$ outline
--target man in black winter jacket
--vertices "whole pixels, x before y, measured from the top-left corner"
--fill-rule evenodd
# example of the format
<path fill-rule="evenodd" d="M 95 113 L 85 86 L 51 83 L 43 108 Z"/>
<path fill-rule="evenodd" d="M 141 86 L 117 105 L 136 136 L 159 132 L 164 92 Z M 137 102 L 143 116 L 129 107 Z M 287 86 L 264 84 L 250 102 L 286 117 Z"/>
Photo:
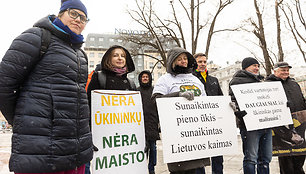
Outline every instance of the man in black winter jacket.
<path fill-rule="evenodd" d="M 194 57 L 196 60 L 198 66 L 194 73 L 193 74 L 200 79 L 200 80 L 204 85 L 207 96 L 222 96 L 223 94 L 219 84 L 218 79 L 214 77 L 209 75 L 207 69 L 207 58 L 205 54 L 201 53 L 198 53 L 194 55 Z M 212 173 L 217 174 L 223 174 L 223 156 L 217 156 L 211 158 L 212 164 Z M 205 168 L 204 171 L 201 173 L 205 173 Z"/>
<path fill-rule="evenodd" d="M 275 127 L 273 130 L 275 135 L 273 137 L 273 150 L 274 154 L 279 155 L 278 159 L 280 168 L 280 174 L 304 174 L 303 167 L 306 153 L 304 149 L 306 148 L 305 135 L 305 130 L 306 124 L 305 120 L 306 114 L 306 106 L 305 99 L 298 84 L 294 79 L 289 77 L 289 69 L 292 68 L 287 62 L 279 62 L 274 65 L 274 74 L 272 74 L 265 80 L 270 81 L 279 81 L 282 83 L 288 102 L 288 106 L 291 112 L 294 125 Z"/>
<path fill-rule="evenodd" d="M 143 107 L 144 117 L 145 130 L 146 144 L 146 150 L 149 156 L 149 161 L 148 166 L 149 174 L 155 174 L 155 170 L 154 168 L 156 164 L 157 155 L 156 148 L 156 140 L 160 139 L 159 136 L 159 131 L 158 127 L 159 121 L 156 104 L 151 98 L 153 89 L 152 82 L 152 76 L 150 72 L 148 71 L 142 71 L 139 75 L 138 79 L 139 81 L 140 86 L 137 88 L 141 93 Z"/>
<path fill-rule="evenodd" d="M 244 122 L 243 118 L 247 113 L 244 111 L 240 111 L 238 107 L 238 109 L 235 113 L 238 123 L 238 127 L 239 127 L 242 140 L 243 150 L 244 155 L 243 164 L 243 170 L 245 174 L 255 174 L 257 169 L 257 174 L 269 174 L 269 164 L 272 158 L 272 134 L 271 129 L 263 129 L 251 131 L 247 131 Z M 242 62 L 242 70 L 237 71 L 233 76 L 233 78 L 230 82 L 229 86 L 240 84 L 253 83 L 258 83 L 262 81 L 264 77 L 259 74 L 259 62 L 255 58 L 247 57 Z M 230 88 L 229 93 L 231 97 L 233 102 L 237 103 L 236 99 L 231 89 Z"/>

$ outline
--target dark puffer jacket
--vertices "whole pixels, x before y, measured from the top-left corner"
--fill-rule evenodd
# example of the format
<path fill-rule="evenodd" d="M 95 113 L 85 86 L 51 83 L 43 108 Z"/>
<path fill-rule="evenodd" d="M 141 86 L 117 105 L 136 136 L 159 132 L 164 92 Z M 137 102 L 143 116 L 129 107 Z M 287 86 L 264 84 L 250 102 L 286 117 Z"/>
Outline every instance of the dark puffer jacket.
<path fill-rule="evenodd" d="M 54 16 L 44 18 L 36 23 L 34 28 L 27 30 L 15 39 L 3 58 L 0 67 L 0 109 L 10 123 L 13 124 L 12 151 L 9 166 L 10 170 L 19 173 L 31 173 L 54 172 L 64 171 L 74 169 L 90 161 L 93 153 L 92 146 L 92 138 L 89 127 L 89 110 L 87 96 L 85 91 L 85 87 L 88 73 L 87 70 L 87 59 L 85 53 L 80 49 L 81 44 L 75 45 L 70 42 L 70 36 L 58 30 L 53 26 L 51 21 L 54 20 Z M 41 44 L 41 29 L 36 27 L 46 28 L 52 33 L 50 44 L 46 53 L 40 60 L 39 55 Z"/>
<path fill-rule="evenodd" d="M 245 70 L 239 70 L 233 75 L 233 79 L 230 81 L 229 86 L 240 84 L 253 83 L 261 82 L 264 78 L 263 76 L 259 75 L 255 75 Z M 246 130 L 245 124 L 242 117 L 240 116 L 240 112 L 238 111 L 239 112 L 235 112 L 236 117 L 237 125 L 240 129 L 244 129 Z M 229 95 L 231 96 L 231 100 L 236 103 L 237 107 L 238 105 L 236 99 L 230 87 L 229 89 Z"/>
<path fill-rule="evenodd" d="M 145 134 L 146 140 L 156 140 L 160 139 L 159 136 L 159 132 L 158 127 L 159 119 L 156 104 L 151 98 L 153 89 L 152 82 L 152 76 L 150 72 L 148 71 L 143 71 L 139 74 L 138 78 L 140 86 L 137 88 L 141 93 L 142 102 L 143 106 L 144 118 L 145 130 Z M 143 83 L 142 83 L 141 79 L 143 74 L 148 74 L 149 78 L 149 82 L 145 84 Z"/>
<path fill-rule="evenodd" d="M 285 91 L 286 96 L 288 101 L 288 103 L 291 113 L 299 111 L 306 110 L 306 106 L 305 99 L 301 91 L 301 89 L 297 82 L 292 78 L 289 77 L 285 80 L 283 80 L 277 77 L 273 74 L 271 74 L 271 75 L 267 77 L 266 81 L 280 81 L 282 84 Z"/>

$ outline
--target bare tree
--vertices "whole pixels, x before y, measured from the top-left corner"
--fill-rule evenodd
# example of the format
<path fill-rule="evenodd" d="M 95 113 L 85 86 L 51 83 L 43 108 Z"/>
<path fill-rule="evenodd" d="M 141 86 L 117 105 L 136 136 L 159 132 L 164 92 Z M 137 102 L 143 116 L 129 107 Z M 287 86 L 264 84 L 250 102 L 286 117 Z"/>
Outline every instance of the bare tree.
<path fill-rule="evenodd" d="M 234 0 L 224 0 L 226 1 L 219 0 L 218 2 L 217 9 L 215 13 L 212 18 L 206 18 L 205 22 L 201 24 L 200 21 L 201 18 L 200 13 L 200 5 L 206 3 L 206 1 L 205 0 L 200 2 L 199 0 L 190 0 L 189 8 L 188 8 L 183 4 L 182 0 L 178 0 L 180 4 L 181 7 L 183 8 L 188 19 L 191 30 L 191 44 L 192 54 L 195 54 L 196 52 L 198 41 L 199 35 L 202 29 L 207 28 L 209 28 L 209 31 L 207 35 L 206 46 L 205 54 L 208 56 L 209 52 L 210 45 L 212 38 L 213 35 L 218 32 L 225 31 L 235 31 L 239 29 L 224 29 L 216 31 L 214 31 L 215 26 L 217 19 L 219 15 L 225 7 L 231 4 Z M 177 11 L 179 11 L 179 9 L 175 8 L 174 3 L 174 1 L 170 1 L 173 16 L 173 20 L 165 20 L 170 24 L 174 24 L 177 30 L 173 29 L 171 30 L 174 31 L 179 31 L 180 40 L 182 43 L 182 47 L 186 49 L 186 41 L 182 24 L 183 22 L 178 19 L 177 15 Z M 170 25 L 166 25 L 160 20 L 161 24 L 162 23 L 166 30 L 168 30 Z M 178 39 L 176 38 L 178 37 L 173 35 L 172 39 Z M 177 45 L 181 46 L 179 43 Z"/>
<path fill-rule="evenodd" d="M 284 62 L 284 56 L 281 40 L 281 31 L 279 9 L 280 4 L 284 1 L 282 0 L 275 0 L 275 17 L 276 21 L 277 33 L 277 38 L 278 54 L 278 61 L 282 62 L 283 60 Z"/>
<path fill-rule="evenodd" d="M 205 3 L 205 1 L 201 2 L 198 0 L 196 0 L 196 2 L 195 4 L 195 0 L 190 0 L 189 8 L 185 6 L 182 1 L 183 0 L 178 0 L 181 6 L 184 10 L 189 22 L 191 30 L 191 44 L 192 54 L 196 53 L 198 39 L 200 32 L 203 28 L 203 27 L 207 25 L 207 22 L 205 25 L 201 25 L 200 22 L 200 5 L 204 3 Z M 186 48 L 186 38 L 185 40 L 183 29 L 182 22 L 178 20 L 177 14 L 177 10 L 174 5 L 174 1 L 170 1 L 173 17 L 174 20 L 166 20 L 170 23 L 173 23 L 177 28 L 180 34 L 182 43 L 183 43 L 183 47 Z M 188 8 L 189 9 L 191 10 L 189 12 Z M 163 26 L 167 28 L 165 25 Z"/>
<path fill-rule="evenodd" d="M 211 39 L 214 33 L 222 31 L 227 31 L 227 29 L 216 31 L 214 31 L 215 24 L 218 16 L 224 8 L 233 2 L 235 0 L 219 0 L 219 4 L 216 12 L 213 17 L 206 16 L 204 19 L 201 15 L 201 6 L 209 1 L 203 0 L 189 0 L 189 4 L 182 0 L 170 0 L 170 6 L 172 14 L 171 19 L 165 19 L 158 15 L 153 6 L 155 0 L 135 0 L 136 5 L 138 9 L 132 10 L 128 10 L 128 13 L 134 21 L 143 26 L 148 32 L 147 36 L 136 37 L 131 35 L 129 36 L 124 35 L 124 39 L 128 40 L 134 43 L 144 45 L 154 49 L 160 54 L 162 63 L 165 67 L 166 57 L 166 53 L 168 49 L 166 44 L 169 40 L 174 41 L 176 45 L 180 47 L 187 48 L 187 43 L 190 43 L 191 51 L 192 54 L 196 53 L 197 46 L 200 33 L 205 28 L 209 28 L 206 44 L 206 53 L 208 56 Z M 185 15 L 182 19 L 181 15 Z M 191 30 L 186 30 L 187 27 Z M 187 36 L 190 34 L 190 37 Z M 186 21 L 184 17 L 187 19 Z"/>
<path fill-rule="evenodd" d="M 168 38 L 167 36 L 163 37 L 163 33 L 160 33 L 155 29 L 158 28 L 158 20 L 154 17 L 156 16 L 152 4 L 153 0 L 147 0 L 149 1 L 144 0 L 140 1 L 139 0 L 135 0 L 137 6 L 137 10 L 129 10 L 128 13 L 134 21 L 143 26 L 148 32 L 144 34 L 135 36 L 136 35 L 130 35 L 122 34 L 122 38 L 126 41 L 134 43 L 138 45 L 145 46 L 155 49 L 160 53 L 161 59 L 159 59 L 149 54 L 146 54 L 142 53 L 142 55 L 147 56 L 153 58 L 157 60 L 157 61 L 156 65 L 160 61 L 164 67 L 165 66 L 166 58 L 166 52 L 163 40 L 164 38 Z"/>
<path fill-rule="evenodd" d="M 233 0 L 227 0 L 223 2 L 222 0 L 219 0 L 219 3 L 218 8 L 214 16 L 210 26 L 209 29 L 209 31 L 207 37 L 206 45 L 206 49 L 205 53 L 207 57 L 209 53 L 210 44 L 212 39 L 213 34 L 217 32 L 220 32 L 221 30 L 216 31 L 214 31 L 215 24 L 217 20 L 218 15 L 219 15 L 224 8 L 233 2 Z M 222 30 L 223 31 L 230 30 L 230 29 L 224 29 L 226 30 Z M 233 30 L 238 30 L 236 29 L 232 29 Z"/>
<path fill-rule="evenodd" d="M 265 36 L 263 20 L 261 11 L 260 11 L 257 0 L 254 0 L 254 5 L 256 12 L 258 23 L 251 19 L 249 19 L 250 22 L 253 27 L 253 29 L 252 33 L 257 37 L 259 41 L 259 45 L 262 51 L 264 59 L 264 67 L 267 75 L 269 75 L 271 74 L 272 64 L 271 62 L 273 62 L 270 57 L 269 52 L 266 41 L 266 36 Z"/>
<path fill-rule="evenodd" d="M 306 62 L 306 53 L 305 49 L 306 41 L 305 33 L 306 29 L 305 19 L 302 12 L 301 5 L 299 0 L 294 0 L 292 4 L 286 3 L 287 4 L 282 4 L 280 7 L 282 11 L 285 16 L 289 29 L 292 34 L 298 48 L 304 59 L 304 62 Z M 295 13 L 294 14 L 293 9 L 295 9 Z M 296 15 L 297 17 L 294 16 Z"/>

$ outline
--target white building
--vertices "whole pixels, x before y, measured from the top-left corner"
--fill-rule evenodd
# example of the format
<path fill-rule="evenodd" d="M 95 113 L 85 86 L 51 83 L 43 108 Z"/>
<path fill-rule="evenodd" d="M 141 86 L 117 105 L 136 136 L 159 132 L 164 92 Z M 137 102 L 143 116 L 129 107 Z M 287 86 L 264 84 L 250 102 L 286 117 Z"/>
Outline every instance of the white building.
<path fill-rule="evenodd" d="M 229 87 L 229 83 L 233 76 L 235 72 L 236 72 L 241 69 L 241 63 L 242 62 L 238 61 L 233 65 L 229 65 L 229 66 L 218 70 L 208 74 L 211 75 L 217 78 L 219 81 L 220 86 L 224 95 L 228 95 Z"/>

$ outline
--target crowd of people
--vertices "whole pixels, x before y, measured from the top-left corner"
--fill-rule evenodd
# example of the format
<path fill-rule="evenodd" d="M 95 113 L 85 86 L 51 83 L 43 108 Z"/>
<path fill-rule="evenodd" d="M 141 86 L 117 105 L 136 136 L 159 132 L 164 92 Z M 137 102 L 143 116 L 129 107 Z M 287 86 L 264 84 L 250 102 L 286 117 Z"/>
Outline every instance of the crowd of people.
<path fill-rule="evenodd" d="M 33 28 L 28 29 L 15 39 L 2 59 L 0 66 L 0 109 L 8 122 L 13 126 L 12 149 L 9 164 L 10 170 L 17 174 L 28 174 L 32 173 L 41 174 L 89 174 L 94 151 L 100 150 L 92 144 L 92 136 L 90 123 L 91 91 L 96 89 L 117 90 L 140 90 L 143 105 L 146 145 L 144 151 L 149 155 L 148 172 L 154 174 L 157 159 L 156 146 L 156 141 L 160 139 L 159 120 L 156 103 L 156 98 L 174 97 L 182 97 L 193 101 L 195 96 L 223 96 L 217 77 L 210 76 L 207 70 L 207 58 L 205 54 L 199 53 L 193 55 L 183 48 L 173 48 L 167 52 L 166 73 L 158 79 L 153 88 L 152 81 L 152 75 L 150 71 L 142 71 L 139 75 L 139 88 L 135 86 L 134 82 L 127 77 L 128 73 L 133 72 L 135 69 L 132 57 L 127 49 L 122 46 L 117 45 L 110 47 L 102 57 L 101 62 L 88 79 L 87 56 L 81 48 L 84 39 L 82 33 L 88 21 L 88 14 L 85 5 L 79 0 L 62 0 L 58 16 L 50 15 L 36 22 Z M 243 147 L 243 170 L 245 174 L 266 174 L 270 172 L 269 163 L 271 162 L 273 149 L 286 150 L 293 147 L 305 148 L 305 120 L 306 104 L 299 85 L 294 79 L 289 77 L 289 71 L 291 67 L 287 62 L 277 62 L 274 66 L 274 73 L 266 78 L 260 75 L 259 71 L 260 63 L 254 58 L 248 57 L 242 60 L 242 69 L 236 72 L 230 82 L 230 86 L 239 84 L 254 83 L 261 83 L 265 81 L 280 81 L 283 85 L 294 124 L 252 131 L 247 131 L 244 122 L 243 117 L 248 114 L 245 110 L 240 110 L 233 92 L 230 90 L 229 94 L 234 104 L 233 108 L 240 131 Z M 205 166 L 211 162 L 212 174 L 223 174 L 223 155 L 213 157 L 166 164 L 171 174 L 205 174 Z M 304 174 L 303 168 L 306 150 L 301 153 L 291 153 L 279 155 L 278 159 L 281 174 Z M 180 88 L 182 84 L 194 86 L 190 89 Z"/>

